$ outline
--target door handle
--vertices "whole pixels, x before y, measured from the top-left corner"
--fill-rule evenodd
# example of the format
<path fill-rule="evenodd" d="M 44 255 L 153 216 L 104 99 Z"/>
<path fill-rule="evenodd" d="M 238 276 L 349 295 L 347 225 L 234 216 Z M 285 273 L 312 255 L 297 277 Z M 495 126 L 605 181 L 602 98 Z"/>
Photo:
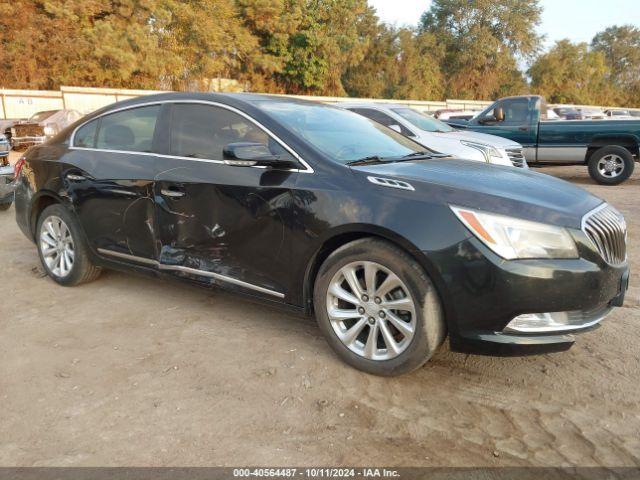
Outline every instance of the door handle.
<path fill-rule="evenodd" d="M 175 198 L 180 198 L 185 196 L 185 192 L 173 189 L 161 189 L 161 194 L 168 197 Z"/>
<path fill-rule="evenodd" d="M 525 132 L 529 130 L 529 127 L 519 127 L 518 130 L 521 131 Z"/>
<path fill-rule="evenodd" d="M 87 179 L 85 176 L 77 174 L 70 174 L 72 173 L 68 174 L 67 173 L 66 178 L 67 180 L 76 182 L 88 180 Z"/>

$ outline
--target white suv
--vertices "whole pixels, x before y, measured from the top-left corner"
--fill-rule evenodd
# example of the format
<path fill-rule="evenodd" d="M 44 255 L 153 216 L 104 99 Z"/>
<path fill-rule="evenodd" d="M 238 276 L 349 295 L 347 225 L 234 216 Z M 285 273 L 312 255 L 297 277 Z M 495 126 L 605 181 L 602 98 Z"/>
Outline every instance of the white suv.
<path fill-rule="evenodd" d="M 335 105 L 359 114 L 384 125 L 408 137 L 432 150 L 465 159 L 495 164 L 528 168 L 523 152 L 523 148 L 519 143 L 501 137 L 474 132 L 457 130 L 446 124 L 417 110 L 402 105 L 367 102 L 340 102 Z"/>

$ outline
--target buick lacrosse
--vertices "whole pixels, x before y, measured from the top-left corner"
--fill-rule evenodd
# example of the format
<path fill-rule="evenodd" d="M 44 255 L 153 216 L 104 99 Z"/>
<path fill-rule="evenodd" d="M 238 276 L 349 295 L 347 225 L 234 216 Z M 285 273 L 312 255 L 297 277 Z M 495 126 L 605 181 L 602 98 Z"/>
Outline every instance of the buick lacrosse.
<path fill-rule="evenodd" d="M 26 236 L 35 242 L 44 270 L 59 285 L 70 286 L 96 279 L 103 268 L 134 270 L 224 288 L 313 314 L 332 349 L 348 364 L 373 374 L 392 375 L 414 370 L 430 358 L 448 335 L 453 350 L 499 354 L 526 353 L 568 349 L 575 339 L 571 333 L 593 328 L 616 306 L 621 306 L 628 283 L 625 222 L 621 214 L 598 198 L 566 182 L 530 171 L 455 159 L 435 153 L 392 130 L 359 115 L 332 106 L 277 97 L 243 94 L 171 94 L 141 97 L 111 105 L 81 119 L 44 144 L 30 149 L 14 168 L 17 223 Z"/>

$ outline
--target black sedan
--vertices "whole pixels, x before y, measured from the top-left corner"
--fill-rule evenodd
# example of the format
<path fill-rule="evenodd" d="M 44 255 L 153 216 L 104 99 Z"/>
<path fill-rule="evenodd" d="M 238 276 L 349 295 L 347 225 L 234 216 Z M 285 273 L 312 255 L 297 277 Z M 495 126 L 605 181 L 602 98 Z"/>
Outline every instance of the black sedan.
<path fill-rule="evenodd" d="M 392 130 L 353 113 L 327 105 L 259 95 L 165 94 L 119 102 L 85 117 L 43 145 L 30 149 L 17 165 L 16 214 L 19 227 L 36 245 L 45 271 L 59 285 L 72 286 L 98 278 L 102 268 L 116 268 L 180 278 L 205 285 L 214 285 L 314 314 L 331 347 L 348 363 L 367 372 L 390 376 L 416 369 L 432 356 L 448 334 L 453 350 L 499 353 L 528 353 L 569 348 L 573 341 L 572 332 L 591 328 L 622 302 L 627 285 L 626 229 L 623 217 L 612 207 L 574 185 L 542 174 L 454 159 L 428 150 Z"/>

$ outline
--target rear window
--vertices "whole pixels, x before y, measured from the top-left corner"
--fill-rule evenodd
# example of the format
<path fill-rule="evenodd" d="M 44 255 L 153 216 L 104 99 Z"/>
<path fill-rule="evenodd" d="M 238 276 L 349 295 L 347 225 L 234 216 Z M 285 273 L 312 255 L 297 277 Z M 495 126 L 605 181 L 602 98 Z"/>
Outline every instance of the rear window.
<path fill-rule="evenodd" d="M 151 152 L 156 123 L 160 109 L 160 105 L 154 105 L 126 110 L 101 117 L 96 144 L 96 148 L 110 150 L 141 152 Z"/>

